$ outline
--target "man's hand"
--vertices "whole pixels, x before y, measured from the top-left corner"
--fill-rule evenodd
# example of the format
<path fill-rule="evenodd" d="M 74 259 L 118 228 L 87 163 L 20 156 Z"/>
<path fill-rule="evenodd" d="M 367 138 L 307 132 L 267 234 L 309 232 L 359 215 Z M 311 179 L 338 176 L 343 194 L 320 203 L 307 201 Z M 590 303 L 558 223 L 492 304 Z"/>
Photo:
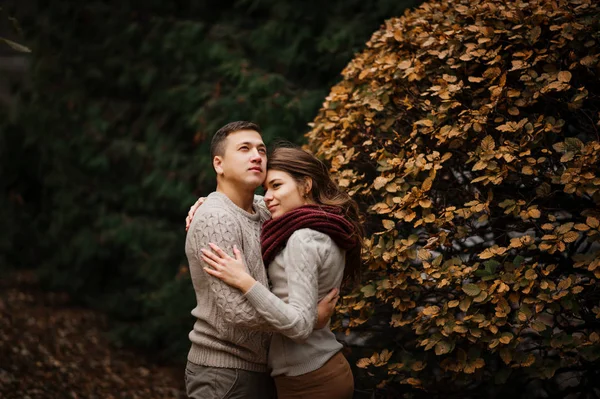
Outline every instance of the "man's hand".
<path fill-rule="evenodd" d="M 190 208 L 190 209 L 186 218 L 186 226 L 185 230 L 188 231 L 189 228 L 193 219 L 193 217 L 195 213 L 199 206 L 201 206 L 205 200 L 205 197 L 200 197 Z"/>
<path fill-rule="evenodd" d="M 318 312 L 318 317 L 317 322 L 314 328 L 315 330 L 324 328 L 329 322 L 334 312 L 336 304 L 339 298 L 339 291 L 337 288 L 333 288 L 318 304 L 317 310 Z"/>

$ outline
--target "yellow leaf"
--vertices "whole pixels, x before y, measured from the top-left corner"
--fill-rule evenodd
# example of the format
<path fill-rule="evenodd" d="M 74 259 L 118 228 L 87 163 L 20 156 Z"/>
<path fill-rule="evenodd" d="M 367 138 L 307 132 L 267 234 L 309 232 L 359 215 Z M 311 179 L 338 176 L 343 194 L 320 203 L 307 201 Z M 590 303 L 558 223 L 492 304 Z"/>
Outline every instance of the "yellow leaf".
<path fill-rule="evenodd" d="M 467 312 L 472 302 L 472 298 L 468 297 L 466 297 L 460 302 L 459 307 L 463 312 Z"/>
<path fill-rule="evenodd" d="M 563 241 L 569 243 L 576 241 L 579 237 L 579 233 L 575 231 L 569 231 L 571 232 L 567 232 L 563 237 Z"/>
<path fill-rule="evenodd" d="M 530 353 L 527 358 L 523 361 L 521 362 L 521 366 L 526 367 L 528 367 L 532 365 L 535 361 L 535 357 L 534 355 Z"/>
<path fill-rule="evenodd" d="M 368 367 L 371 363 L 370 359 L 368 358 L 362 358 L 357 361 L 356 366 L 360 368 L 364 368 Z"/>
<path fill-rule="evenodd" d="M 553 245 L 546 243 L 542 243 L 539 245 L 539 249 L 543 251 L 545 251 L 550 250 L 553 246 Z"/>
<path fill-rule="evenodd" d="M 491 258 L 495 255 L 491 248 L 488 248 L 486 249 L 478 255 L 480 259 L 487 259 Z"/>
<path fill-rule="evenodd" d="M 571 285 L 571 280 L 568 278 L 559 282 L 558 287 L 559 290 L 563 290 L 568 289 Z"/>
<path fill-rule="evenodd" d="M 417 250 L 417 255 L 420 260 L 428 260 L 431 258 L 431 254 L 428 250 L 421 248 Z"/>
<path fill-rule="evenodd" d="M 541 217 L 541 212 L 536 208 L 532 209 L 529 209 L 528 212 L 529 216 L 536 219 Z"/>
<path fill-rule="evenodd" d="M 426 368 L 426 363 L 421 361 L 416 361 L 411 367 L 412 370 L 415 371 L 420 371 Z"/>
<path fill-rule="evenodd" d="M 580 223 L 581 224 L 577 224 L 573 227 L 576 227 L 574 228 L 580 231 L 587 231 L 591 228 L 586 224 Z"/>
<path fill-rule="evenodd" d="M 571 72 L 567 71 L 562 71 L 558 73 L 558 79 L 560 82 L 567 83 L 571 80 L 572 76 Z"/>
<path fill-rule="evenodd" d="M 423 217 L 423 221 L 426 223 L 433 223 L 435 220 L 436 219 L 434 214 L 429 214 Z"/>
<path fill-rule="evenodd" d="M 525 175 L 533 175 L 534 173 L 534 171 L 532 167 L 528 165 L 527 165 L 522 168 L 521 173 Z"/>
<path fill-rule="evenodd" d="M 477 296 L 473 298 L 473 301 L 477 303 L 480 303 L 484 301 L 488 296 L 486 291 L 481 291 Z"/>
<path fill-rule="evenodd" d="M 489 162 L 484 160 L 480 160 L 473 166 L 472 170 L 475 171 L 483 170 L 483 169 L 487 168 L 488 163 Z"/>
<path fill-rule="evenodd" d="M 395 227 L 395 223 L 391 220 L 383 220 L 382 222 L 383 226 L 386 230 L 390 230 L 394 228 Z"/>
<path fill-rule="evenodd" d="M 459 301 L 457 300 L 453 300 L 448 302 L 448 306 L 449 308 L 453 308 L 459 305 Z"/>
<path fill-rule="evenodd" d="M 428 191 L 431 189 L 433 181 L 431 178 L 428 178 L 424 180 L 421 188 L 424 191 Z"/>
<path fill-rule="evenodd" d="M 413 123 L 416 125 L 424 126 L 428 127 L 432 127 L 433 125 L 433 121 L 429 119 L 423 119 Z"/>
<path fill-rule="evenodd" d="M 584 289 L 584 288 L 580 286 L 576 286 L 572 288 L 571 291 L 573 294 L 577 294 L 581 293 Z"/>
<path fill-rule="evenodd" d="M 489 135 L 482 140 L 481 145 L 482 149 L 485 151 L 493 151 L 495 147 L 495 142 L 493 138 Z"/>
<path fill-rule="evenodd" d="M 392 178 L 382 176 L 378 176 L 374 181 L 373 184 L 373 188 L 376 190 L 378 190 L 385 186 L 391 179 Z"/>
<path fill-rule="evenodd" d="M 534 270 L 530 269 L 528 270 L 527 270 L 525 274 L 525 278 L 528 280 L 533 280 L 537 278 L 538 276 L 536 272 Z"/>
<path fill-rule="evenodd" d="M 411 61 L 409 60 L 404 60 L 398 64 L 398 67 L 403 70 L 404 70 L 408 69 L 411 65 Z"/>
<path fill-rule="evenodd" d="M 410 377 L 412 378 L 408 378 L 402 382 L 405 382 L 413 386 L 419 386 L 421 385 L 421 381 L 418 379 L 414 378 Z"/>
<path fill-rule="evenodd" d="M 419 201 L 419 205 L 423 208 L 430 208 L 432 204 L 431 200 L 427 199 L 423 199 Z"/>
<path fill-rule="evenodd" d="M 600 225 L 600 221 L 594 217 L 588 217 L 586 220 L 586 224 L 592 228 L 597 229 Z"/>
<path fill-rule="evenodd" d="M 438 306 L 427 306 L 422 312 L 424 315 L 429 316 L 435 315 L 439 313 L 440 309 Z"/>
<path fill-rule="evenodd" d="M 513 248 L 518 248 L 522 247 L 523 243 L 521 241 L 520 237 L 515 237 L 511 239 L 510 243 L 510 247 Z"/>
<path fill-rule="evenodd" d="M 574 157 L 575 155 L 574 153 L 569 151 L 570 152 L 567 152 L 561 156 L 560 161 L 561 162 L 563 163 L 571 161 Z"/>
<path fill-rule="evenodd" d="M 514 122 L 509 122 L 507 123 L 496 127 L 496 129 L 502 132 L 513 132 L 517 131 L 518 127 L 518 125 Z"/>
<path fill-rule="evenodd" d="M 454 332 L 461 333 L 466 333 L 468 332 L 468 328 L 462 325 L 456 325 L 453 329 Z"/>
<path fill-rule="evenodd" d="M 564 234 L 571 230 L 573 228 L 574 224 L 575 223 L 570 222 L 568 223 L 563 224 L 556 228 L 556 230 L 555 230 L 557 234 Z"/>

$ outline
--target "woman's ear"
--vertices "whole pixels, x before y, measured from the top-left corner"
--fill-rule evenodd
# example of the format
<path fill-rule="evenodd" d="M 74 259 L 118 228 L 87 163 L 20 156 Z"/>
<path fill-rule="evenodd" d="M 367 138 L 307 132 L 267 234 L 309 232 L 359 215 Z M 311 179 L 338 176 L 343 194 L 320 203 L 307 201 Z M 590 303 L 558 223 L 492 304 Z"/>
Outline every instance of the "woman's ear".
<path fill-rule="evenodd" d="M 308 196 L 312 190 L 312 186 L 313 182 L 312 178 L 308 177 L 304 177 L 304 186 L 303 188 L 305 196 Z"/>

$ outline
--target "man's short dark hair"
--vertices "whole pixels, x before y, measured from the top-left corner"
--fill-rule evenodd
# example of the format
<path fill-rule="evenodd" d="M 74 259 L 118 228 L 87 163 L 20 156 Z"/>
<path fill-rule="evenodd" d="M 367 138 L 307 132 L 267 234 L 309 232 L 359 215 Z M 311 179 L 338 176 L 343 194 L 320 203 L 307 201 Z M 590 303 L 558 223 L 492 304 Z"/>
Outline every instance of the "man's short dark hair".
<path fill-rule="evenodd" d="M 244 130 L 248 130 L 255 131 L 260 134 L 262 134 L 260 127 L 256 124 L 252 122 L 244 121 L 235 121 L 227 124 L 220 128 L 214 135 L 212 139 L 210 150 L 212 160 L 216 156 L 223 156 L 225 147 L 225 140 L 227 136 L 233 133 Z"/>

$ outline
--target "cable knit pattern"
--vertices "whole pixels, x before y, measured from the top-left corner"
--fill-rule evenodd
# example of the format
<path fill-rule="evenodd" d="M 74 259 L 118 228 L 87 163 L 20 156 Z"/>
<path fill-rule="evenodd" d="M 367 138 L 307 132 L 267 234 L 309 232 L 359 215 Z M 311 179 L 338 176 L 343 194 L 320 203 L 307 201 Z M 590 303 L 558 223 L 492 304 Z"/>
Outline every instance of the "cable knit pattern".
<path fill-rule="evenodd" d="M 328 327 L 313 331 L 317 316 L 317 304 L 332 288 L 341 286 L 345 262 L 345 252 L 326 234 L 310 229 L 299 229 L 291 235 L 285 247 L 270 263 L 268 271 L 272 289 L 272 293 L 264 285 L 257 283 L 244 295 L 257 310 L 279 333 L 272 336 L 268 362 L 273 376 L 280 375 L 296 376 L 318 369 L 339 351 L 342 347 Z"/>
<path fill-rule="evenodd" d="M 197 320 L 189 335 L 192 345 L 187 359 L 196 364 L 215 367 L 238 368 L 253 371 L 266 371 L 267 351 L 269 343 L 271 327 L 238 290 L 229 286 L 220 280 L 204 272 L 205 263 L 201 258 L 200 248 L 208 248 L 208 243 L 214 243 L 232 256 L 234 244 L 242 251 L 244 262 L 250 274 L 263 285 L 268 286 L 267 275 L 262 261 L 259 236 L 262 223 L 271 216 L 265 208 L 261 197 L 255 197 L 254 207 L 255 213 L 251 214 L 238 207 L 224 194 L 213 192 L 206 199 L 203 205 L 196 212 L 186 238 L 186 252 L 190 268 L 190 272 L 196 295 L 197 305 L 192 311 Z"/>

